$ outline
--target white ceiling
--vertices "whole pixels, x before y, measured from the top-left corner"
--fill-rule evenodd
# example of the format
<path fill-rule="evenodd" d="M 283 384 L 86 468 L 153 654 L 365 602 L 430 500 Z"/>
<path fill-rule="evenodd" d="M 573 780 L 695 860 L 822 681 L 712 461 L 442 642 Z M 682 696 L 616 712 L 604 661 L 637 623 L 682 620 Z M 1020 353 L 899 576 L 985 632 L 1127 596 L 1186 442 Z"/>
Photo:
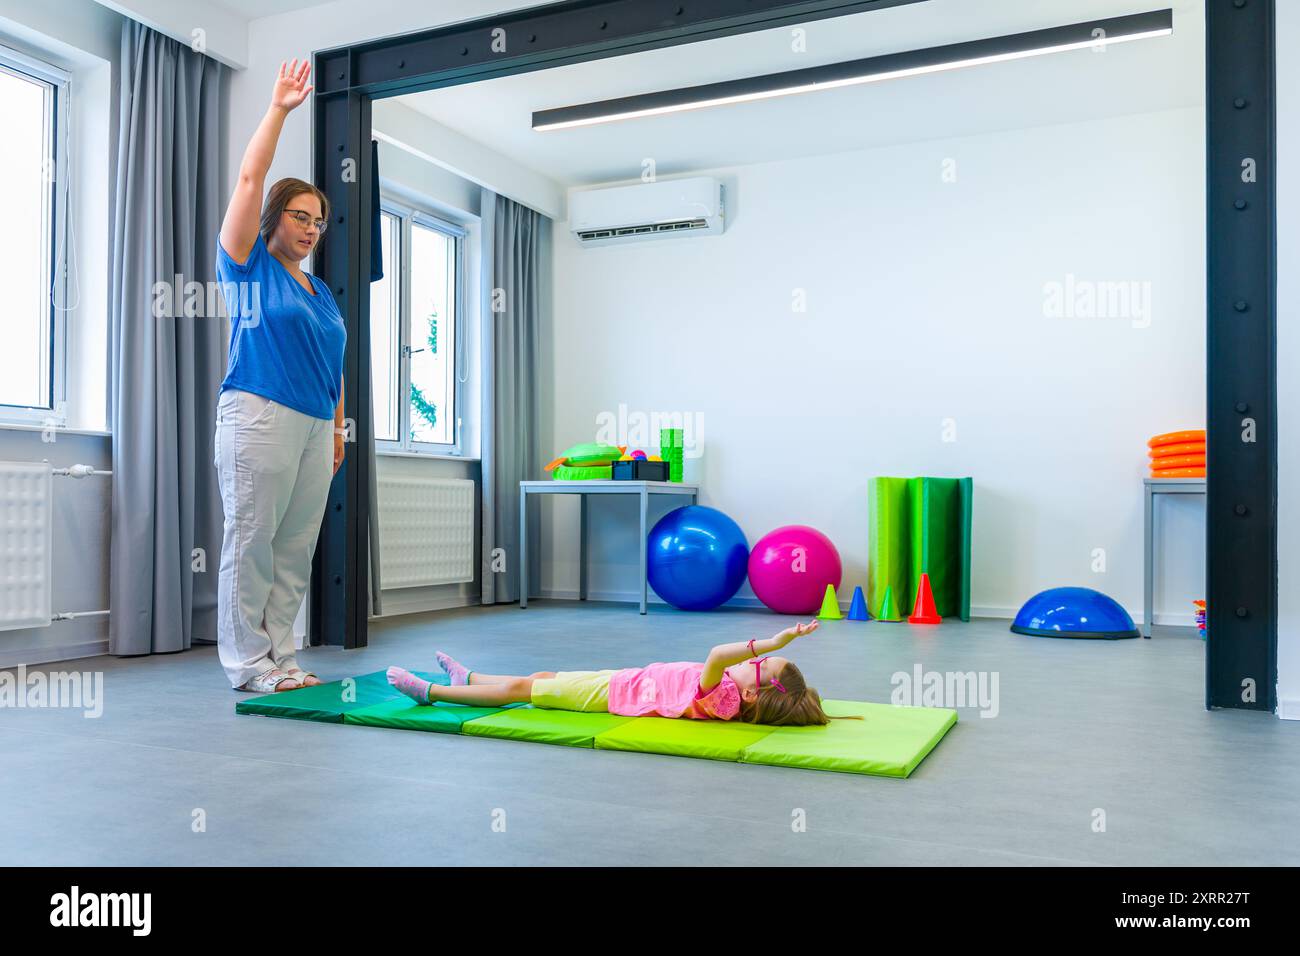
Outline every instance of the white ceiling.
<path fill-rule="evenodd" d="M 207 0 L 209 2 L 238 14 L 247 20 L 251 20 L 285 13 L 320 5 L 329 0 Z"/>
<path fill-rule="evenodd" d="M 659 175 L 910 142 L 1201 105 L 1203 101 L 1204 0 L 981 0 L 927 0 L 921 3 L 805 24 L 807 52 L 793 53 L 791 28 L 758 32 L 556 68 L 400 97 L 398 101 L 563 185 L 580 185 L 639 177 L 645 158 L 653 158 Z M 1117 45 L 1103 52 L 1087 50 L 866 85 L 576 129 L 536 132 L 530 128 L 533 111 L 1042 28 L 1168 7 L 1174 8 L 1174 36 Z"/>

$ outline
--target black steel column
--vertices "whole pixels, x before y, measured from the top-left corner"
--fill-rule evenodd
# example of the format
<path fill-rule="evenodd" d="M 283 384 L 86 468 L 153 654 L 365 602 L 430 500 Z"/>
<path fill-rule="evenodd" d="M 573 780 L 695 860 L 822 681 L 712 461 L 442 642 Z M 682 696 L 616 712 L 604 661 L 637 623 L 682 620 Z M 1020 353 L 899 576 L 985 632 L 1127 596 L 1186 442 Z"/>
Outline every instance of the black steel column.
<path fill-rule="evenodd" d="M 317 55 L 315 63 L 318 84 L 324 74 L 343 87 L 340 92 L 316 94 L 314 119 L 316 131 L 313 165 L 314 182 L 326 192 L 331 204 L 330 225 L 322 243 L 322 260 L 316 268 L 334 293 L 345 322 L 348 337 L 344 363 L 344 422 L 351 431 L 344 462 L 336 475 L 328 497 L 312 573 L 312 644 L 332 644 L 354 649 L 367 645 L 368 583 L 367 526 L 370 476 L 360 455 L 370 442 L 370 425 L 362 411 L 371 383 L 369 328 L 369 252 L 371 237 L 371 201 L 370 98 L 348 87 L 349 55 L 340 55 Z"/>
<path fill-rule="evenodd" d="M 1206 706 L 1274 711 L 1276 690 L 1277 566 L 1276 262 L 1274 32 L 1274 0 L 1207 0 L 1206 106 L 1207 154 L 1207 627 Z"/>

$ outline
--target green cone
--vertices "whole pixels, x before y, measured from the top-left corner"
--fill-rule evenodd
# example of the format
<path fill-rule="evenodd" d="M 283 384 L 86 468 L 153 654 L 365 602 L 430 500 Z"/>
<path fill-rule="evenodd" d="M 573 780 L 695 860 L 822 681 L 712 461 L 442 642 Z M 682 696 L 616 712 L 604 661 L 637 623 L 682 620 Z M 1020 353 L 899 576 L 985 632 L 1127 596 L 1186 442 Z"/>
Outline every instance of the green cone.
<path fill-rule="evenodd" d="M 882 622 L 900 622 L 901 618 L 896 610 L 892 593 L 892 587 L 886 587 L 885 593 L 880 612 L 875 619 Z"/>
<path fill-rule="evenodd" d="M 834 585 L 828 583 L 820 613 L 818 615 L 818 619 L 823 620 L 841 620 L 843 617 L 839 607 Z"/>

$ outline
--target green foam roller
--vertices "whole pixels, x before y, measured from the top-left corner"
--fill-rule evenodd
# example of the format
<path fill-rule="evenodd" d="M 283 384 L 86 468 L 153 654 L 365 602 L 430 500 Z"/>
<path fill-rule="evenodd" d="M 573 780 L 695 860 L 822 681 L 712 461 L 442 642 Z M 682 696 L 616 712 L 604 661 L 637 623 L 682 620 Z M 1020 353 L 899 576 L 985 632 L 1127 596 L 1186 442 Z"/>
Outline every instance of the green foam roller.
<path fill-rule="evenodd" d="M 584 467 L 561 465 L 555 468 L 552 473 L 553 480 L 562 481 L 593 480 L 612 480 L 612 465 Z"/>

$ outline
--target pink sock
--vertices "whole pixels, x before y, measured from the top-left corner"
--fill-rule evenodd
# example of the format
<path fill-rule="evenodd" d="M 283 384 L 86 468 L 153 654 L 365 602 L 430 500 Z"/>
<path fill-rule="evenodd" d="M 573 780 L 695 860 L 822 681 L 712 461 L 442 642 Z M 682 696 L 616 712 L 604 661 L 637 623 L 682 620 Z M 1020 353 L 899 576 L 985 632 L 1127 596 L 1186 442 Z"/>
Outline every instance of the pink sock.
<path fill-rule="evenodd" d="M 390 666 L 387 671 L 388 682 L 403 694 L 413 699 L 419 704 L 426 705 L 430 704 L 429 695 L 430 683 L 402 668 L 395 666 Z"/>
<path fill-rule="evenodd" d="M 439 665 L 450 677 L 452 686 L 460 686 L 468 684 L 470 671 L 449 655 L 438 651 L 436 658 Z"/>

